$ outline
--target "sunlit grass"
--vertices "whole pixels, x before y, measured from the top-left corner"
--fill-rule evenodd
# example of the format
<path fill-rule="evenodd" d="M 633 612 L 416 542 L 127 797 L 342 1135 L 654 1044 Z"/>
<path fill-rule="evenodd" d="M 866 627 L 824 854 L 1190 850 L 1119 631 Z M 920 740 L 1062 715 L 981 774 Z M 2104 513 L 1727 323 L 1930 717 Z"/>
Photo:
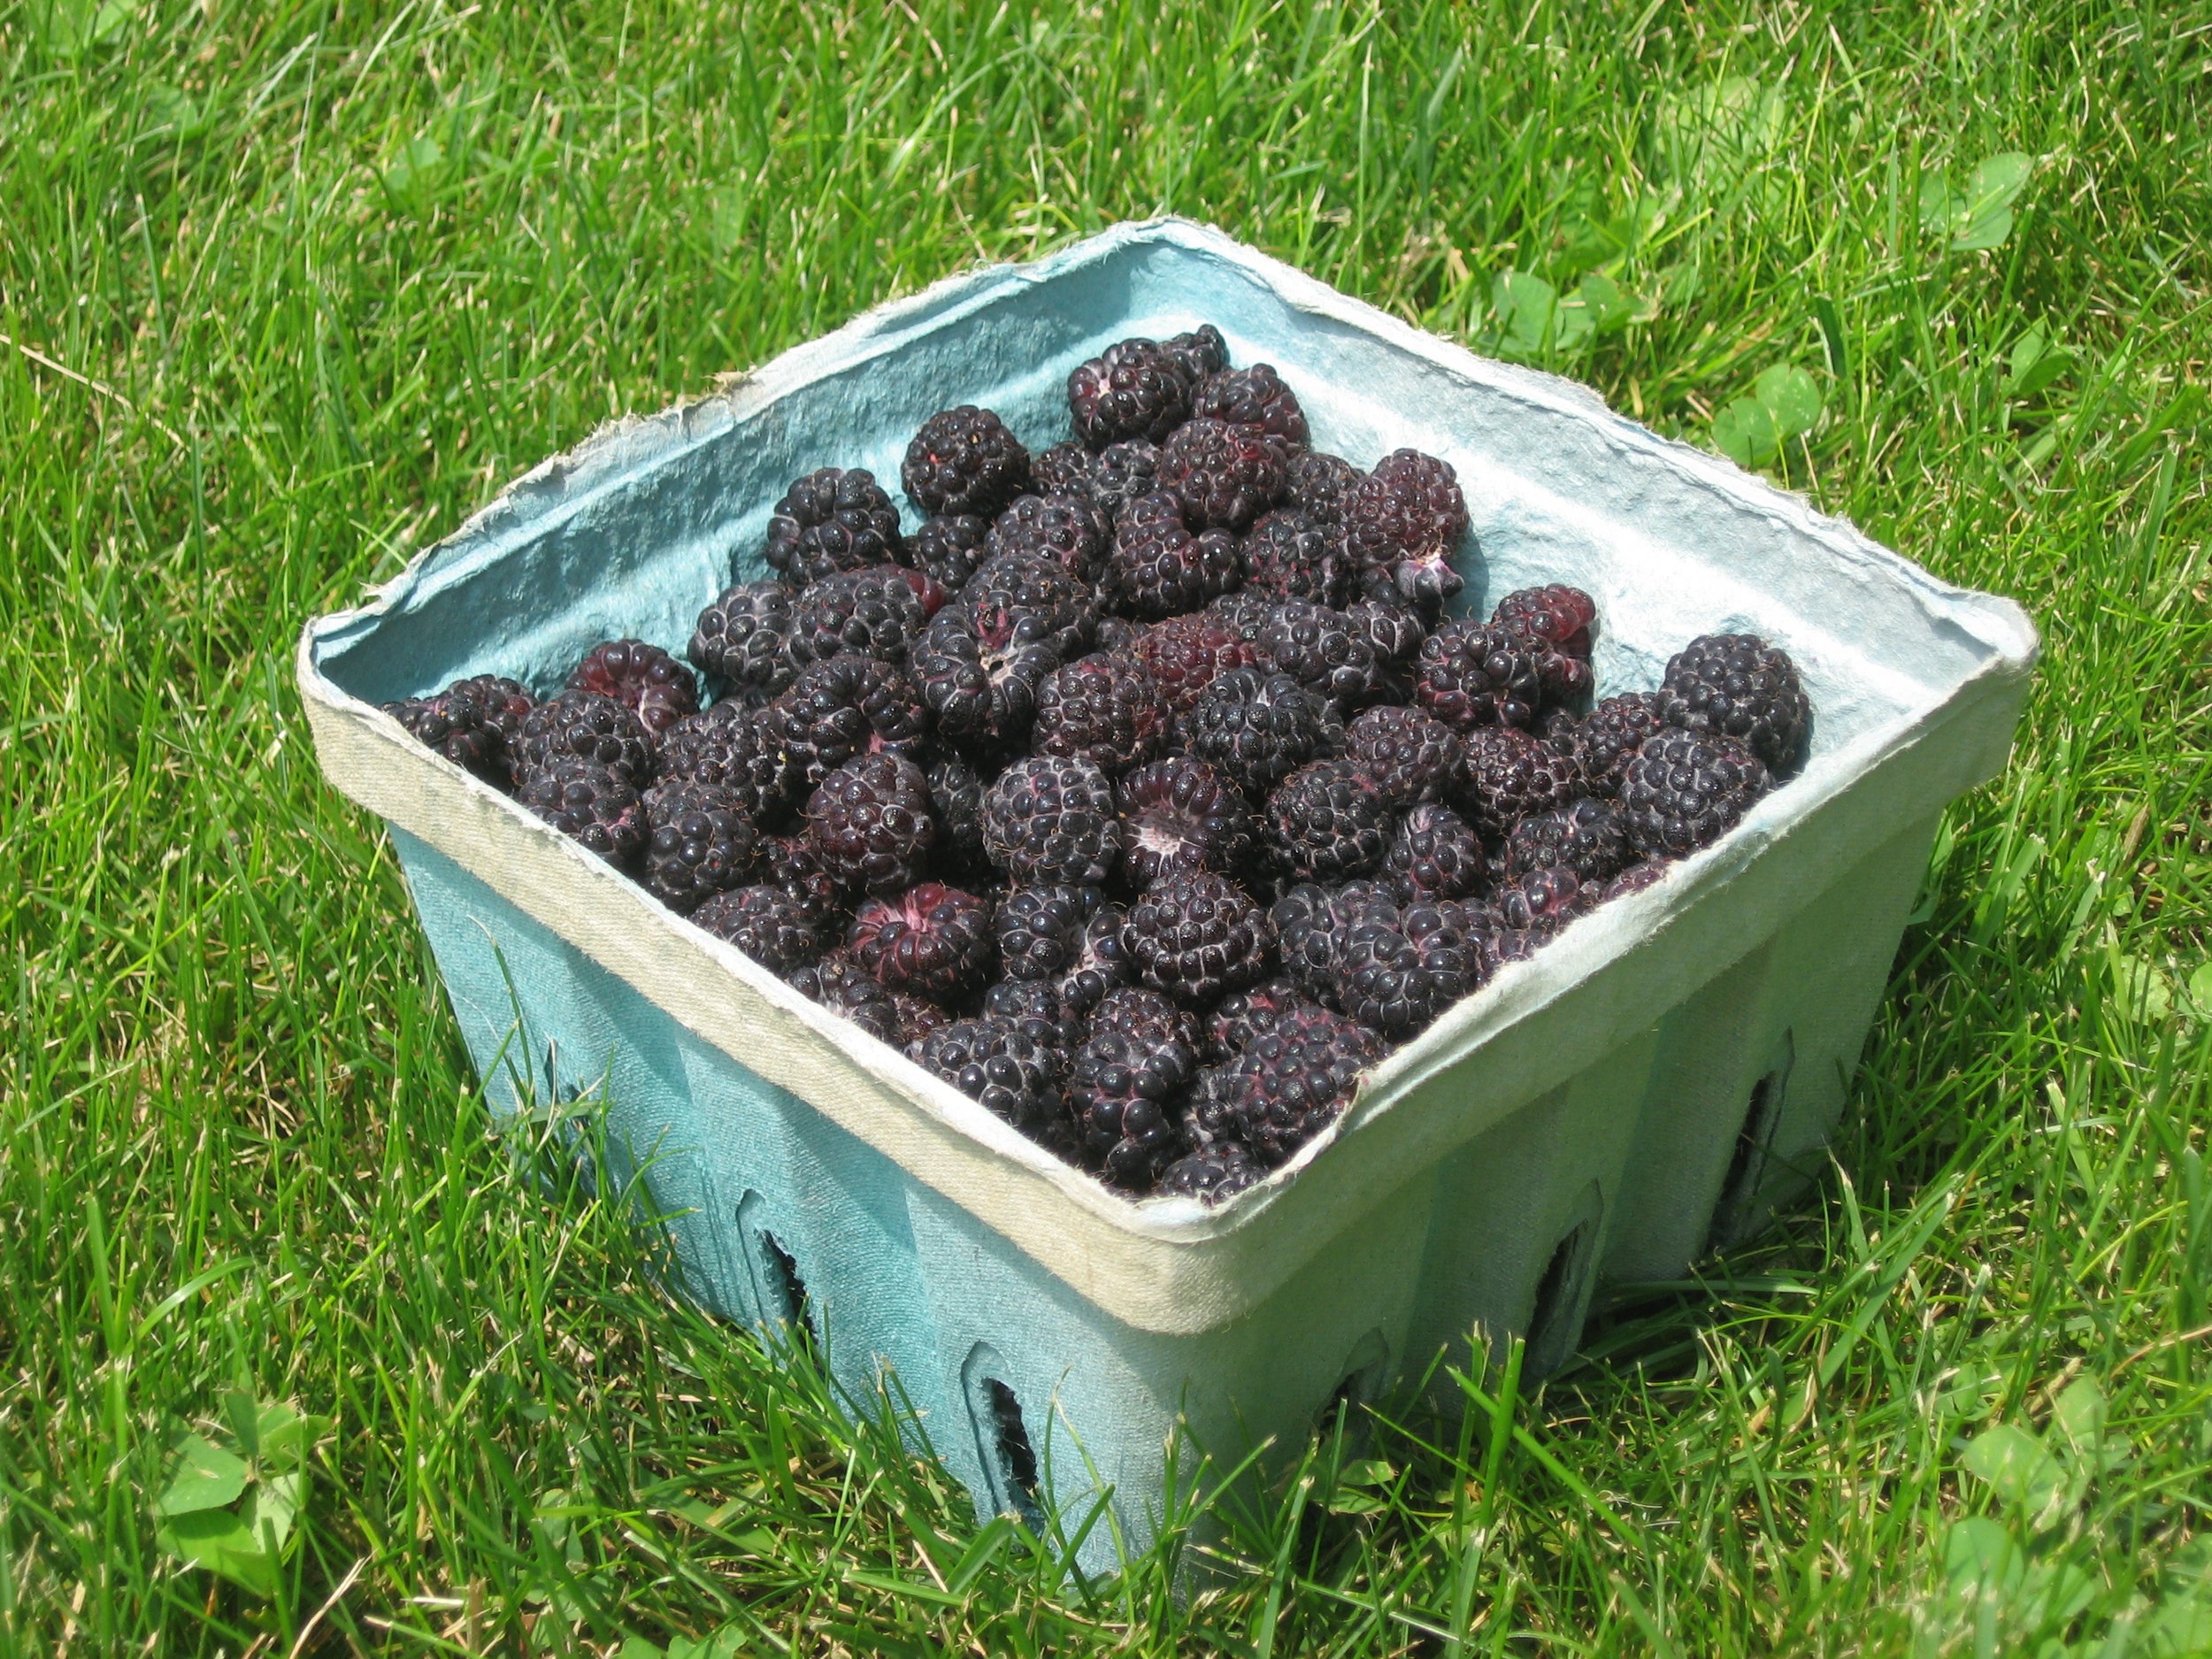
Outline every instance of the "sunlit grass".
<path fill-rule="evenodd" d="M 1644 6 L 812 7 L 111 5 L 0 4 L 1 846 L 12 994 L 0 1075 L 0 1646 L 172 1653 L 656 1647 L 719 1629 L 752 1651 L 1726 1652 L 2181 1652 L 2212 1642 L 2212 1193 L 2204 1169 L 2212 829 L 2212 506 L 2207 497 L 2212 16 L 2116 4 Z M 1203 1594 L 1179 1605 L 1164 1552 L 1104 1587 L 1072 1583 L 881 1428 L 849 1428 L 818 1375 L 664 1300 L 618 1207 L 547 1201 L 511 1148 L 493 1142 L 388 849 L 317 778 L 288 673 L 298 625 L 392 572 L 535 460 L 953 271 L 1164 210 L 1206 219 L 1428 327 L 1578 377 L 1661 430 L 1708 444 L 1732 403 L 1813 392 L 1817 419 L 1757 459 L 1947 579 L 2014 594 L 2037 614 L 2047 654 L 2011 770 L 1950 812 L 1825 1183 L 1698 1290 L 1621 1291 L 1594 1324 L 1581 1363 L 1532 1398 L 1481 1379 L 1465 1425 L 1377 1425 L 1370 1446 L 1320 1445 L 1276 1508 L 1233 1525 Z M 266 1600 L 179 1563 L 155 1536 L 174 1435 L 218 1423 L 233 1392 L 321 1420 L 296 1541 Z M 2024 157 L 2016 196 L 1974 204 L 1978 168 Z"/>

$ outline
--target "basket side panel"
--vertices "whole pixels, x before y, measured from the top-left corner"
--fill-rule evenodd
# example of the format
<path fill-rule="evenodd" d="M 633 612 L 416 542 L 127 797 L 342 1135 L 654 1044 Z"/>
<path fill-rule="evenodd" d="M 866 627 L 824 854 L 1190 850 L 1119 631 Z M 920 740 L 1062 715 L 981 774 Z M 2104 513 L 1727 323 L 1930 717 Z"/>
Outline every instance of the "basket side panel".
<path fill-rule="evenodd" d="M 1510 1336 L 1529 1338 L 1531 1376 L 1564 1362 L 1578 1342 L 1598 1261 L 1618 1202 L 1631 1139 L 1653 1062 L 1656 1033 L 1646 1032 L 1595 1057 L 1580 1073 L 1441 1160 L 1435 1169 L 1432 1221 L 1422 1249 L 1417 1311 L 1405 1351 L 1409 1382 L 1425 1379 L 1430 1401 L 1450 1409 L 1461 1398 L 1434 1361 L 1464 1366 L 1476 1334 L 1494 1350 Z"/>
<path fill-rule="evenodd" d="M 1295 1454 L 1339 1393 L 1379 1399 L 1393 1382 L 1413 1308 L 1413 1262 L 1429 1225 L 1425 1179 L 1418 1191 L 1377 1206 L 1333 1244 L 1326 1266 L 1301 1276 L 1240 1319 L 1193 1336 L 1144 1333 L 1114 1320 L 956 1205 L 918 1185 L 910 1193 L 911 1213 L 940 1343 L 939 1375 L 957 1379 L 981 1352 L 1016 1402 L 1038 1459 L 1038 1473 L 1070 1528 L 1109 1490 L 1125 1547 L 1142 1550 L 1169 1517 L 1171 1465 L 1178 1492 L 1187 1494 L 1200 1456 L 1218 1474 L 1259 1448 L 1263 1471 Z M 1007 1502 L 1007 1472 L 988 1424 L 974 1432 L 932 1437 L 984 1515 Z M 1115 1568 L 1112 1529 L 1094 1528 L 1079 1556 L 1087 1571 Z"/>
<path fill-rule="evenodd" d="M 637 1205 L 668 1232 L 672 1286 L 713 1312 L 780 1337 L 806 1323 L 850 1403 L 871 1401 L 887 1364 L 900 1371 L 920 1422 L 945 1405 L 921 1392 L 934 1376 L 936 1344 L 921 1297 L 904 1198 L 907 1178 L 895 1164 L 692 1034 L 630 987 L 434 851 L 395 831 L 412 894 L 495 1115 L 589 1097 L 604 1101 L 605 1179 L 638 1181 Z"/>
<path fill-rule="evenodd" d="M 1662 1021 L 1658 1057 L 1639 1123 L 1618 1216 L 1604 1261 L 1605 1277 L 1626 1283 L 1680 1279 L 1709 1248 L 1747 1238 L 1771 1219 L 1776 1203 L 1815 1173 L 1839 1118 L 1927 857 L 1934 818 L 1909 826 L 1833 879 L 1816 901 Z"/>

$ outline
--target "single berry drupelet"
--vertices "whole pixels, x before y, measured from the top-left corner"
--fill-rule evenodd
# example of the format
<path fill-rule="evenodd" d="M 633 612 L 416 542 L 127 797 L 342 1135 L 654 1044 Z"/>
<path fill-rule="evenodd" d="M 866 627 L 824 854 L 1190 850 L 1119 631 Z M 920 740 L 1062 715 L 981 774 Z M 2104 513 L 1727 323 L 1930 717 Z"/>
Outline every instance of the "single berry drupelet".
<path fill-rule="evenodd" d="M 1110 1031 L 1094 1035 L 1073 1053 L 1068 1077 L 1067 1099 L 1087 1161 L 1114 1185 L 1141 1192 L 1150 1188 L 1162 1169 L 1183 1150 L 1175 1108 L 1197 1066 L 1194 1050 L 1179 1043 L 1147 1041 Z"/>
<path fill-rule="evenodd" d="M 1344 525 L 1350 495 L 1364 474 L 1344 457 L 1324 451 L 1303 449 L 1293 454 L 1286 466 L 1286 503 L 1317 522 L 1339 526 Z"/>
<path fill-rule="evenodd" d="M 926 881 L 888 898 L 866 898 L 857 908 L 845 943 L 855 962 L 889 988 L 935 1001 L 950 1001 L 974 991 L 989 977 L 995 959 L 992 905 L 987 899 L 941 883 Z"/>
<path fill-rule="evenodd" d="M 1446 805 L 1425 803 L 1410 809 L 1394 823 L 1383 860 L 1383 872 L 1403 900 L 1465 897 L 1483 885 L 1486 872 L 1485 849 L 1479 835 L 1456 811 Z"/>
<path fill-rule="evenodd" d="M 1604 698 L 1574 726 L 1574 757 L 1586 787 L 1594 795 L 1608 798 L 1617 797 L 1623 771 L 1642 743 L 1662 727 L 1655 693 L 1628 693 Z"/>
<path fill-rule="evenodd" d="M 1285 488 L 1286 449 L 1280 441 L 1256 428 L 1211 419 L 1193 419 L 1176 428 L 1162 445 L 1157 471 L 1160 486 L 1179 500 L 1187 522 L 1200 529 L 1242 530 L 1280 499 Z"/>
<path fill-rule="evenodd" d="M 1141 982 L 1192 1008 L 1202 1007 L 1263 976 L 1272 950 L 1272 929 L 1267 916 L 1233 879 L 1202 870 L 1167 876 L 1155 883 L 1129 905 L 1122 933 L 1123 952 Z"/>
<path fill-rule="evenodd" d="M 738 584 L 726 590 L 700 613 L 686 653 L 695 666 L 747 701 L 763 701 L 787 687 L 799 665 L 790 652 L 795 595 L 780 581 L 763 580 Z"/>
<path fill-rule="evenodd" d="M 899 517 L 895 507 L 869 470 L 824 467 L 794 481 L 774 510 L 768 526 L 764 556 L 771 567 L 803 586 L 837 573 L 853 572 L 896 560 L 900 554 Z"/>
<path fill-rule="evenodd" d="M 1187 1197 L 1211 1207 L 1259 1183 L 1267 1171 L 1240 1141 L 1221 1140 L 1183 1155 L 1163 1170 L 1154 1191 L 1156 1195 Z"/>
<path fill-rule="evenodd" d="M 1020 883 L 1097 884 L 1112 873 L 1119 858 L 1121 831 L 1110 781 L 1095 764 L 1077 757 L 1039 756 L 1015 761 L 987 790 L 984 809 L 985 849 L 993 864 Z"/>
<path fill-rule="evenodd" d="M 1296 879 L 1340 880 L 1377 869 L 1386 844 L 1389 812 L 1379 788 L 1355 763 L 1341 759 L 1326 759 L 1309 764 L 1283 780 L 1268 798 L 1263 823 L 1269 849 L 1277 865 Z"/>
<path fill-rule="evenodd" d="M 1786 653 L 1753 634 L 1718 634 L 1695 638 L 1670 661 L 1657 699 L 1657 711 L 1663 725 L 1692 733 L 1731 737 L 1743 745 L 1777 778 L 1791 777 L 1802 764 L 1810 724 L 1810 707 L 1795 665 Z"/>
<path fill-rule="evenodd" d="M 1015 641 L 998 648 L 986 645 L 969 607 L 956 604 L 937 616 L 910 652 L 910 668 L 940 733 L 949 741 L 988 750 L 1023 742 L 1033 720 L 1037 688 L 1062 662 L 1061 648 L 1052 640 Z"/>
<path fill-rule="evenodd" d="M 1367 638 L 1343 611 L 1302 599 L 1286 599 L 1278 605 L 1256 643 L 1282 671 L 1344 710 L 1359 708 L 1377 700 L 1386 690 L 1384 672 Z"/>
<path fill-rule="evenodd" d="M 790 649 L 794 661 L 802 666 L 845 654 L 902 663 L 910 645 L 946 600 L 946 593 L 919 572 L 894 565 L 830 575 L 802 589 L 795 601 Z"/>
<path fill-rule="evenodd" d="M 1162 348 L 1194 385 L 1228 366 L 1227 344 L 1217 328 L 1209 323 L 1162 342 Z"/>
<path fill-rule="evenodd" d="M 1317 1009 L 1310 1018 L 1284 1021 L 1256 1037 L 1244 1050 L 1211 1076 L 1207 1092 L 1216 1121 L 1234 1131 L 1236 1140 L 1249 1148 L 1258 1162 L 1271 1167 L 1283 1164 L 1339 1116 L 1351 1100 L 1363 1071 L 1380 1056 L 1381 1046 L 1373 1033 L 1351 1021 Z"/>
<path fill-rule="evenodd" d="M 708 932 L 726 941 L 779 976 L 787 976 L 818 955 L 824 942 L 818 923 L 810 906 L 782 884 L 764 883 L 739 887 L 710 895 L 692 912 L 692 919 Z"/>
<path fill-rule="evenodd" d="M 1258 429 L 1292 449 L 1303 449 L 1310 442 L 1308 423 L 1299 402 L 1271 365 L 1262 363 L 1242 370 L 1221 370 L 1198 381 L 1189 404 L 1193 419 L 1209 418 Z"/>
<path fill-rule="evenodd" d="M 590 650 L 568 677 L 567 688 L 610 697 L 635 712 L 647 729 L 657 736 L 698 708 L 696 682 L 693 672 L 660 648 L 634 638 L 604 642 Z"/>
<path fill-rule="evenodd" d="M 1209 1064 L 1220 1065 L 1244 1049 L 1255 1037 L 1272 1027 L 1293 1010 L 1310 1010 L 1318 1006 L 1290 978 L 1279 976 L 1225 996 L 1207 1016 L 1203 1056 Z"/>
<path fill-rule="evenodd" d="M 1099 357 L 1083 363 L 1069 375 L 1067 392 L 1071 414 L 1078 437 L 1094 452 L 1125 438 L 1164 439 L 1189 417 L 1192 378 L 1156 341 L 1133 337 L 1116 343 Z"/>
<path fill-rule="evenodd" d="M 627 774 L 577 754 L 559 757 L 531 771 L 518 790 L 519 803 L 549 825 L 617 866 L 631 865 L 646 845 L 646 814 L 639 793 Z"/>
<path fill-rule="evenodd" d="M 394 717 L 419 742 L 503 791 L 514 787 L 516 755 L 523 721 L 534 706 L 526 692 L 514 681 L 487 676 L 457 682 L 434 697 L 385 703 L 383 711 Z"/>
<path fill-rule="evenodd" d="M 1066 1056 L 1053 1040 L 1055 1033 L 1043 1021 L 986 1017 L 954 1021 L 926 1035 L 915 1048 L 916 1062 L 1016 1128 L 1032 1130 L 1061 1111 Z"/>
<path fill-rule="evenodd" d="M 1594 682 L 1590 665 L 1592 648 L 1591 628 L 1596 618 L 1596 604 L 1586 592 L 1561 583 L 1509 592 L 1495 606 L 1491 622 L 1531 641 L 1538 649 L 1539 677 L 1547 700 L 1560 706 L 1578 704 L 1589 695 Z"/>
<path fill-rule="evenodd" d="M 1252 822 L 1249 809 L 1238 787 L 1212 765 L 1188 756 L 1171 756 L 1131 772 L 1119 781 L 1118 794 L 1123 828 L 1123 869 L 1129 882 L 1141 890 L 1169 875 L 1203 870 L 1227 874 L 1239 865 L 1251 843 Z"/>
<path fill-rule="evenodd" d="M 1102 895 L 1096 887 L 1048 884 L 1035 887 L 1018 887 L 1006 893 L 995 908 L 995 926 L 1000 965 L 1006 978 L 1014 980 L 1056 980 L 1076 967 L 1081 957 L 1087 924 L 1100 905 Z"/>
<path fill-rule="evenodd" d="M 1148 626 L 1129 649 L 1150 672 L 1172 713 L 1179 716 L 1189 710 L 1210 684 L 1229 670 L 1256 666 L 1263 661 L 1258 649 L 1239 631 L 1210 611 L 1170 618 Z"/>
<path fill-rule="evenodd" d="M 1597 895 L 1585 889 L 1572 870 L 1563 864 L 1530 869 L 1502 884 L 1492 900 L 1489 911 L 1505 927 L 1549 935 L 1594 905 Z"/>
<path fill-rule="evenodd" d="M 651 778 L 656 762 L 654 738 L 634 710 L 613 698 L 592 691 L 569 690 L 537 705 L 525 720 L 517 741 L 518 782 L 561 760 L 580 759 L 615 771 L 638 787 Z"/>
<path fill-rule="evenodd" d="M 1279 599 L 1302 599 L 1333 607 L 1343 604 L 1353 592 L 1353 574 L 1340 527 L 1327 524 L 1288 506 L 1263 513 L 1242 540 L 1240 549 L 1245 588 Z"/>
<path fill-rule="evenodd" d="M 1464 743 L 1457 733 L 1419 709 L 1387 705 L 1366 710 L 1347 725 L 1344 756 L 1373 779 L 1390 806 L 1401 810 L 1423 803 L 1441 800 L 1456 789 L 1463 766 Z"/>
<path fill-rule="evenodd" d="M 942 868 L 952 872 L 981 872 L 988 868 L 982 841 L 983 783 L 974 769 L 956 754 L 941 753 L 924 768 L 933 813 L 939 823 L 938 858 Z"/>
<path fill-rule="evenodd" d="M 1440 600 L 1458 591 L 1463 583 L 1450 561 L 1471 526 L 1468 509 L 1453 467 L 1439 458 L 1407 448 L 1393 452 L 1352 488 L 1346 499 L 1344 515 L 1351 556 L 1364 568 L 1386 575 L 1407 598 Z"/>
<path fill-rule="evenodd" d="M 1530 733 L 1510 726 L 1484 726 L 1466 734 L 1463 768 L 1464 800 L 1479 826 L 1501 837 L 1524 817 L 1569 806 L 1580 789 L 1576 764 Z"/>
<path fill-rule="evenodd" d="M 1463 732 L 1494 724 L 1533 728 L 1543 695 L 1538 649 L 1529 641 L 1502 627 L 1463 618 L 1447 621 L 1423 641 L 1417 657 L 1415 692 L 1420 707 Z"/>
<path fill-rule="evenodd" d="M 1114 526 L 1112 516 L 1087 494 L 1028 495 L 1018 498 L 997 518 L 986 540 L 986 557 L 1006 552 L 1018 552 L 1054 559 L 1081 580 L 1094 580 L 1111 541 Z"/>
<path fill-rule="evenodd" d="M 1732 738 L 1665 729 L 1647 740 L 1624 770 L 1618 798 L 1631 841 L 1640 855 L 1647 859 L 1678 858 L 1710 845 L 1735 826 L 1772 785 L 1771 773 L 1755 756 Z"/>
<path fill-rule="evenodd" d="M 654 785 L 642 795 L 648 835 L 644 856 L 644 885 L 672 910 L 687 914 L 712 895 L 733 888 L 750 878 L 757 858 L 760 836 L 739 795 L 698 781 L 670 780 Z"/>
<path fill-rule="evenodd" d="M 1029 453 L 995 413 L 968 404 L 935 414 L 924 423 L 907 449 L 900 474 L 907 495 L 925 515 L 968 512 L 992 518 L 1030 487 Z"/>
<path fill-rule="evenodd" d="M 1263 798 L 1284 776 L 1317 757 L 1333 751 L 1342 740 L 1343 729 L 1327 702 L 1286 674 L 1253 667 L 1233 670 L 1217 676 L 1202 692 L 1178 726 L 1180 741 L 1191 755 L 1217 767 L 1244 789 L 1248 799 Z"/>
<path fill-rule="evenodd" d="M 1165 618 L 1193 611 L 1234 587 L 1240 579 L 1240 555 L 1234 537 L 1215 530 L 1194 535 L 1172 511 L 1160 511 L 1173 500 L 1163 491 L 1140 499 L 1118 521 L 1099 586 L 1106 602 L 1117 611 L 1141 618 Z"/>
<path fill-rule="evenodd" d="M 1094 653 L 1047 674 L 1037 688 L 1032 744 L 1042 754 L 1079 756 L 1092 760 L 1110 775 L 1117 775 L 1157 754 L 1169 735 L 1171 717 L 1159 687 L 1141 662 L 1118 653 Z"/>
<path fill-rule="evenodd" d="M 1516 822 L 1506 836 L 1501 862 L 1503 872 L 1509 879 L 1552 866 L 1567 867 L 1585 887 L 1602 883 L 1624 869 L 1636 857 L 1621 814 L 1611 802 L 1585 797 L 1562 807 L 1532 814 Z"/>
<path fill-rule="evenodd" d="M 1421 899 L 1400 908 L 1377 904 L 1367 907 L 1344 930 L 1332 969 L 1336 1002 L 1349 1018 L 1394 1040 L 1417 1034 L 1482 980 L 1485 964 L 1462 907 L 1452 902 Z"/>
<path fill-rule="evenodd" d="M 907 562 L 949 594 L 958 595 L 988 555 L 985 549 L 992 522 L 979 514 L 941 514 L 926 519 L 913 535 L 906 539 L 904 550 Z"/>
<path fill-rule="evenodd" d="M 664 735 L 660 746 L 658 779 L 707 786 L 734 797 L 740 810 L 757 823 L 776 818 L 788 805 L 795 786 L 791 764 L 780 734 L 772 729 L 765 710 L 749 710 L 735 700 L 726 699 L 677 724 Z"/>
<path fill-rule="evenodd" d="M 854 656 L 836 657 L 808 666 L 762 718 L 764 731 L 781 744 L 790 767 L 795 792 L 802 795 L 818 787 L 831 772 L 858 755 L 882 752 L 913 757 L 920 754 L 929 728 L 928 713 L 911 680 L 902 669 L 873 658 Z"/>
<path fill-rule="evenodd" d="M 829 773 L 807 803 L 809 832 L 826 871 L 839 881 L 876 894 L 892 893 L 914 884 L 935 841 L 937 828 L 924 774 L 911 761 L 889 754 L 868 754 L 851 760 Z"/>

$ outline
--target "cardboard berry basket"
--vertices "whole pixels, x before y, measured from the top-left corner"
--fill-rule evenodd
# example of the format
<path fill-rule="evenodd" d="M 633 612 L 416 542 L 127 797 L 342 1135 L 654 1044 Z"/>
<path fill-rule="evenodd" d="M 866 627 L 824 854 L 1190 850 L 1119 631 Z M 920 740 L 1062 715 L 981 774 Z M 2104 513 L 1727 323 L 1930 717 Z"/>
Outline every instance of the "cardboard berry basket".
<path fill-rule="evenodd" d="M 1268 1437 L 1294 1445 L 1335 1397 L 1384 1394 L 1472 1333 L 1525 1335 L 1538 1372 L 1572 1353 L 1595 1280 L 1676 1278 L 1714 1241 L 1747 1232 L 1819 1161 L 1886 981 L 1944 803 L 2002 767 L 2037 647 L 2030 620 L 2010 602 L 1957 589 L 1723 460 L 1658 439 L 1571 382 L 1471 356 L 1199 226 L 1164 219 L 1119 227 L 1031 265 L 966 273 L 786 354 L 710 396 L 611 430 L 536 469 L 365 603 L 307 627 L 296 666 L 323 768 L 339 789 L 384 819 L 495 1111 L 592 1087 L 610 1100 L 608 1131 L 668 1222 L 685 1291 L 736 1323 L 772 1325 L 804 1310 L 838 1378 L 864 1399 L 891 1367 L 928 1443 L 988 1512 L 1031 1507 L 1041 1486 L 1068 1515 L 1110 1489 L 1125 1541 L 1141 1546 L 1156 1519 L 1171 1436 L 1228 1457 Z M 1218 1207 L 1121 1198 L 691 923 L 492 788 L 415 743 L 377 705 L 485 672 L 547 686 L 596 640 L 634 634 L 680 651 L 698 611 L 733 578 L 758 576 L 764 521 L 790 479 L 819 465 L 865 465 L 889 480 L 919 422 L 956 401 L 993 406 L 1035 448 L 1065 435 L 1068 371 L 1120 336 L 1172 334 L 1204 320 L 1223 329 L 1234 363 L 1273 363 L 1305 405 L 1316 444 L 1365 465 L 1409 444 L 1455 465 L 1472 511 L 1461 608 L 1542 581 L 1572 581 L 1599 602 L 1599 693 L 1655 687 L 1668 656 L 1700 633 L 1757 632 L 1795 658 L 1816 710 L 1809 762 L 1722 841 L 1503 972 L 1371 1071 L 1344 1117 L 1267 1181 Z M 1112 1529 L 1093 1528 L 1080 1549 L 1087 1566 L 1111 1566 Z"/>

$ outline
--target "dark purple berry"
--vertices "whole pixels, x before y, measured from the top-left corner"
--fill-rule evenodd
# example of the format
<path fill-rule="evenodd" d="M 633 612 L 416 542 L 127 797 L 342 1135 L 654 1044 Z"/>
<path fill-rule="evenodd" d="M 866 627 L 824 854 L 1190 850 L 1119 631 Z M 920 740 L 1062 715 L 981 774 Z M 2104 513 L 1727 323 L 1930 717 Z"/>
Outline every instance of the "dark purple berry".
<path fill-rule="evenodd" d="M 1021 884 L 1094 885 L 1105 879 L 1118 864 L 1120 826 L 1110 780 L 1094 763 L 1074 757 L 1037 757 L 1014 762 L 986 792 L 984 813 L 985 848 L 993 863 Z"/>
<path fill-rule="evenodd" d="M 825 467 L 795 480 L 773 511 L 766 535 L 765 559 L 770 566 L 802 586 L 836 573 L 857 571 L 896 560 L 900 550 L 898 511 L 870 471 Z"/>
<path fill-rule="evenodd" d="M 906 493 L 925 515 L 968 512 L 992 518 L 1030 487 L 1029 453 L 995 412 L 965 404 L 933 416 L 924 423 L 906 451 L 900 475 Z"/>
<path fill-rule="evenodd" d="M 868 754 L 849 761 L 828 774 L 806 803 L 810 836 L 826 872 L 841 882 L 880 895 L 914 885 L 938 833 L 925 777 L 912 762 L 891 754 Z"/>
<path fill-rule="evenodd" d="M 994 961 L 993 907 L 987 900 L 938 882 L 918 884 L 892 897 L 865 899 L 857 909 L 845 943 L 854 960 L 888 988 L 937 1001 L 949 1001 L 974 990 L 989 974 Z"/>
<path fill-rule="evenodd" d="M 1348 760 L 1333 759 L 1313 762 L 1289 775 L 1269 796 L 1263 819 L 1269 849 L 1279 867 L 1298 879 L 1338 880 L 1373 870 L 1380 864 L 1386 840 L 1389 810 L 1374 781 Z"/>

